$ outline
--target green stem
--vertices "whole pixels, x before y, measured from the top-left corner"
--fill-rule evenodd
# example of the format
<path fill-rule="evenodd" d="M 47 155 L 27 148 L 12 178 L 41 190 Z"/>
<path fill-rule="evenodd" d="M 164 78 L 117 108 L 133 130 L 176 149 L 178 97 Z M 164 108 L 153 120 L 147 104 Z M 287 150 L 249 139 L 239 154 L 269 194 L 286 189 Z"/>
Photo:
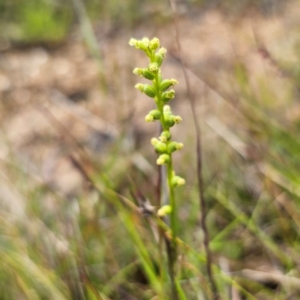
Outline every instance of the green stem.
<path fill-rule="evenodd" d="M 172 153 L 170 153 L 170 159 L 166 166 L 167 170 L 167 180 L 169 195 L 169 203 L 172 209 L 170 217 L 170 225 L 172 232 L 172 240 L 170 241 L 166 239 L 166 243 L 168 259 L 169 273 L 171 282 L 172 300 L 178 300 L 179 298 L 178 291 L 176 285 L 176 280 L 174 267 L 175 265 L 177 254 L 177 250 L 176 237 L 177 239 L 176 217 L 177 211 L 176 213 L 175 194 L 174 187 L 172 183 L 173 172 Z M 164 115 L 164 103 L 162 100 L 162 92 L 160 89 L 160 84 L 161 82 L 159 74 L 156 74 L 152 82 L 156 92 L 155 102 L 157 107 L 161 114 L 160 120 L 163 132 L 164 131 L 170 132 L 170 128 L 166 123 Z M 149 58 L 151 63 L 155 62 L 155 51 L 150 53 L 146 52 L 146 53 Z M 170 142 L 171 141 L 166 141 L 167 148 Z"/>
<path fill-rule="evenodd" d="M 168 183 L 169 189 L 169 201 L 172 208 L 171 215 L 171 227 L 173 235 L 173 241 L 175 241 L 177 236 L 176 216 L 176 210 L 175 195 L 174 188 L 172 184 L 173 168 L 172 160 L 172 156 L 170 154 L 170 160 L 168 164 L 167 165 Z"/>
<path fill-rule="evenodd" d="M 175 197 L 174 188 L 172 184 L 173 169 L 172 158 L 172 154 L 170 154 L 170 160 L 167 166 L 168 185 L 169 189 L 169 202 L 172 208 L 171 217 L 171 222 L 170 220 L 171 227 L 173 234 L 172 233 L 173 239 L 172 246 L 174 250 L 174 259 L 176 255 L 176 243 L 173 242 L 176 240 L 177 233 L 176 224 L 176 210 Z M 170 132 L 170 130 L 168 126 L 166 126 L 163 110 L 164 106 L 164 104 L 161 99 L 161 92 L 159 88 L 159 77 L 157 73 L 154 80 L 153 79 L 153 84 L 155 88 L 156 92 L 156 101 L 157 109 L 161 112 L 161 116 L 160 120 L 162 125 L 163 130 L 166 131 Z M 168 147 L 169 141 L 166 143 Z"/>
<path fill-rule="evenodd" d="M 172 184 L 173 169 L 172 158 L 172 154 L 170 154 L 170 160 L 167 165 L 167 181 L 169 193 L 169 203 L 172 208 L 170 219 L 170 225 L 172 232 L 172 241 L 170 242 L 166 241 L 168 250 L 167 249 L 168 254 L 169 264 L 169 270 L 172 288 L 172 297 L 174 300 L 178 299 L 178 295 L 177 288 L 175 282 L 176 281 L 174 267 L 176 261 L 177 251 L 177 247 L 176 240 L 177 236 L 176 219 L 176 212 L 175 195 L 174 188 Z M 161 92 L 159 87 L 160 83 L 158 73 L 153 81 L 156 92 L 156 96 L 155 100 L 157 108 L 161 114 L 160 120 L 163 130 L 170 132 L 170 128 L 166 124 L 164 116 L 164 104 L 161 98 Z M 166 144 L 167 147 L 170 142 L 169 140 Z"/>
<path fill-rule="evenodd" d="M 156 96 L 155 100 L 157 108 L 160 111 L 161 115 L 160 120 L 163 130 L 165 130 L 169 131 L 169 129 L 166 125 L 164 117 L 163 110 L 164 104 L 162 103 L 161 96 L 161 92 L 159 88 L 159 78 L 158 73 L 155 77 L 154 81 L 153 79 L 153 84 L 155 88 L 156 92 Z"/>

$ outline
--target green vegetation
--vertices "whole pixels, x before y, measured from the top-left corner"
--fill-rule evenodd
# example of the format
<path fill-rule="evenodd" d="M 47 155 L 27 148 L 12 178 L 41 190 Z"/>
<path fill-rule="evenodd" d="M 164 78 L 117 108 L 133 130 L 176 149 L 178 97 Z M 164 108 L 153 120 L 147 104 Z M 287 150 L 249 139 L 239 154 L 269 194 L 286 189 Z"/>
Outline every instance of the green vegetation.
<path fill-rule="evenodd" d="M 1 30 L 0 37 L 19 43 L 31 44 L 42 43 L 54 44 L 62 42 L 66 37 L 69 31 L 73 17 L 72 9 L 70 12 L 70 6 L 62 5 L 57 1 L 41 1 L 37 0 L 27 1 L 11 0 L 13 1 L 5 1 L 1 4 L 0 14 L 1 26 L 7 30 Z"/>

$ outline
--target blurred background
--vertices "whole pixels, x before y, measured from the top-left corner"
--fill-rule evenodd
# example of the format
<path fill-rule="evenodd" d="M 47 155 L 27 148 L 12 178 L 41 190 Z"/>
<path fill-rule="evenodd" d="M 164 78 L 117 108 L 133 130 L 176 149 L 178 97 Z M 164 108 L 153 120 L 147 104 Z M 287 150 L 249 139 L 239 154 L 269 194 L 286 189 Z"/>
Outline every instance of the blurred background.
<path fill-rule="evenodd" d="M 136 67 L 147 67 L 144 54 L 128 46 L 129 38 L 158 37 L 168 53 L 162 69 L 165 78 L 177 78 L 176 97 L 171 103 L 174 113 L 182 116 L 183 122 L 173 129 L 174 138 L 185 145 L 184 149 L 175 155 L 175 170 L 186 179 L 186 185 L 177 190 L 179 237 L 197 253 L 203 254 L 203 233 L 199 225 L 200 213 L 196 172 L 196 138 L 189 98 L 194 101 L 201 128 L 204 186 L 204 194 L 207 205 L 207 221 L 214 266 L 219 288 L 226 299 L 299 299 L 300 227 L 300 66 L 300 6 L 297 0 L 174 0 L 176 11 L 172 10 L 170 1 L 112 0 L 108 1 L 92 0 L 0 0 L 0 293 L 0 299 L 158 299 L 141 266 L 139 250 L 143 244 L 151 254 L 151 259 L 159 265 L 159 251 L 150 224 L 133 210 L 146 198 L 156 209 L 159 205 L 157 194 L 158 171 L 155 164 L 156 156 L 149 141 L 159 133 L 155 124 L 145 124 L 144 117 L 153 106 L 153 102 L 133 89 L 139 79 L 131 71 Z M 203 290 L 205 280 L 205 263 L 192 254 L 180 250 L 181 285 L 188 299 L 210 299 Z M 181 55 L 184 61 L 191 93 L 188 93 L 182 70 Z M 229 277 L 224 281 L 221 273 Z"/>

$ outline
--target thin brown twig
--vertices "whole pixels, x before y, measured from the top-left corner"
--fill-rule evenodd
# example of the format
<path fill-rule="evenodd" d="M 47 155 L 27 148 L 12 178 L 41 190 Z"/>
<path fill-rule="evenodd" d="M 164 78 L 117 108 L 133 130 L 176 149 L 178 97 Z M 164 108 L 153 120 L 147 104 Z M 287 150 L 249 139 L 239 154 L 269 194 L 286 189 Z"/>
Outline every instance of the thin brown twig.
<path fill-rule="evenodd" d="M 212 270 L 212 261 L 211 252 L 209 248 L 209 235 L 208 230 L 206 224 L 206 205 L 204 197 L 204 188 L 202 170 L 202 156 L 201 133 L 201 129 L 199 124 L 197 120 L 193 94 L 192 95 L 189 79 L 186 71 L 185 64 L 182 54 L 180 40 L 179 36 L 178 21 L 178 17 L 177 13 L 176 4 L 174 0 L 170 0 L 174 18 L 174 23 L 176 34 L 176 40 L 181 64 L 184 76 L 187 89 L 188 96 L 191 108 L 196 132 L 196 141 L 197 163 L 197 174 L 199 191 L 200 213 L 200 222 L 204 235 L 204 246 L 207 258 L 206 263 L 206 267 L 208 276 L 213 294 L 213 299 L 219 299 L 219 295 L 218 293 L 217 286 L 213 277 Z"/>

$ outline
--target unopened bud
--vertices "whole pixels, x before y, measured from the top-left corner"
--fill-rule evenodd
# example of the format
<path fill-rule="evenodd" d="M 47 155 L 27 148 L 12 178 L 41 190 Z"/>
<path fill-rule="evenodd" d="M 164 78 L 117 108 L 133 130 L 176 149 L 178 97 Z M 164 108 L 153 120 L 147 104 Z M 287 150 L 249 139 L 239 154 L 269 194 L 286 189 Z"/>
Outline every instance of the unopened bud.
<path fill-rule="evenodd" d="M 150 63 L 148 67 L 148 69 L 150 72 L 155 74 L 158 73 L 159 69 L 159 65 L 155 62 L 154 63 Z"/>
<path fill-rule="evenodd" d="M 155 56 L 155 62 L 159 65 L 157 66 L 161 66 L 162 62 L 163 62 L 164 56 L 159 53 L 156 53 Z"/>
<path fill-rule="evenodd" d="M 161 112 L 158 110 L 152 110 L 148 113 L 151 115 L 152 115 L 155 120 L 159 120 L 161 116 Z"/>
<path fill-rule="evenodd" d="M 142 71 L 142 76 L 147 79 L 150 80 L 152 80 L 156 77 L 146 68 L 145 67 Z"/>
<path fill-rule="evenodd" d="M 161 54 L 164 58 L 167 52 L 167 49 L 162 47 L 162 49 L 161 47 L 157 53 Z"/>
<path fill-rule="evenodd" d="M 154 98 L 156 96 L 156 92 L 154 87 L 147 84 L 145 84 L 144 87 L 143 92 L 148 96 L 152 98 Z"/>
<path fill-rule="evenodd" d="M 179 116 L 174 116 L 174 121 L 177 125 L 178 124 L 182 121 L 182 118 Z"/>
<path fill-rule="evenodd" d="M 175 125 L 174 116 L 172 115 L 168 115 L 166 116 L 165 114 L 165 123 L 169 128 Z"/>
<path fill-rule="evenodd" d="M 129 42 L 129 45 L 134 47 L 138 49 L 140 48 L 137 48 L 137 45 L 138 41 L 136 39 L 132 38 L 131 38 Z"/>
<path fill-rule="evenodd" d="M 179 151 L 180 150 L 184 147 L 184 144 L 182 143 L 177 143 L 176 145 L 176 149 Z"/>
<path fill-rule="evenodd" d="M 145 118 L 146 122 L 152 122 L 156 120 L 159 120 L 161 115 L 161 112 L 158 110 L 153 110 L 151 111 L 150 111 L 148 115 Z"/>
<path fill-rule="evenodd" d="M 148 50 L 149 43 L 149 39 L 147 38 L 142 38 L 144 39 L 140 40 L 137 41 L 135 46 L 137 49 L 141 49 L 145 51 Z"/>
<path fill-rule="evenodd" d="M 150 122 L 154 122 L 155 120 L 152 115 L 148 114 L 147 116 L 146 114 L 145 121 L 149 123 Z"/>
<path fill-rule="evenodd" d="M 171 112 L 171 107 L 169 105 L 165 105 L 163 108 L 163 111 L 167 113 L 167 112 Z"/>
<path fill-rule="evenodd" d="M 152 138 L 151 141 L 151 143 L 154 147 L 157 143 L 161 142 L 156 138 Z"/>
<path fill-rule="evenodd" d="M 148 96 L 152 98 L 154 98 L 156 94 L 155 88 L 154 87 L 147 84 L 140 84 L 140 83 L 135 85 L 135 88 L 143 93 L 144 93 Z"/>
<path fill-rule="evenodd" d="M 181 186 L 185 184 L 185 179 L 179 176 L 173 176 L 172 180 L 171 181 L 171 182 L 174 187 L 177 186 Z"/>
<path fill-rule="evenodd" d="M 135 89 L 136 89 L 143 93 L 144 91 L 144 84 L 139 83 L 135 85 Z"/>
<path fill-rule="evenodd" d="M 162 101 L 165 103 L 169 102 L 171 100 L 175 97 L 175 91 L 172 89 L 168 91 L 165 91 L 162 95 Z"/>
<path fill-rule="evenodd" d="M 178 150 L 181 150 L 183 147 L 184 146 L 183 143 L 171 142 L 170 144 L 169 142 L 167 149 L 168 149 L 168 153 L 171 153 Z"/>
<path fill-rule="evenodd" d="M 168 131 L 163 131 L 160 136 L 159 138 L 161 142 L 165 142 L 164 143 L 170 140 L 171 138 L 171 133 Z"/>
<path fill-rule="evenodd" d="M 139 76 L 142 77 L 143 77 L 143 69 L 139 68 L 135 68 L 133 71 L 134 74 Z"/>
<path fill-rule="evenodd" d="M 158 142 L 154 147 L 157 152 L 160 153 L 165 153 L 167 151 L 167 147 L 165 143 L 161 142 Z"/>
<path fill-rule="evenodd" d="M 169 88 L 173 86 L 178 83 L 178 81 L 174 79 L 167 79 L 163 81 L 162 81 L 160 85 L 160 89 L 161 91 L 165 91 Z"/>
<path fill-rule="evenodd" d="M 170 160 L 170 156 L 167 154 L 162 154 L 158 157 L 157 161 L 156 161 L 158 165 L 162 165 L 168 163 Z"/>
<path fill-rule="evenodd" d="M 157 215 L 160 217 L 163 217 L 172 212 L 172 207 L 169 205 L 165 205 L 163 206 L 157 211 Z"/>
<path fill-rule="evenodd" d="M 160 41 L 159 39 L 155 37 L 155 38 L 152 39 L 149 44 L 149 48 L 152 50 L 155 50 L 159 48 L 160 46 Z"/>

